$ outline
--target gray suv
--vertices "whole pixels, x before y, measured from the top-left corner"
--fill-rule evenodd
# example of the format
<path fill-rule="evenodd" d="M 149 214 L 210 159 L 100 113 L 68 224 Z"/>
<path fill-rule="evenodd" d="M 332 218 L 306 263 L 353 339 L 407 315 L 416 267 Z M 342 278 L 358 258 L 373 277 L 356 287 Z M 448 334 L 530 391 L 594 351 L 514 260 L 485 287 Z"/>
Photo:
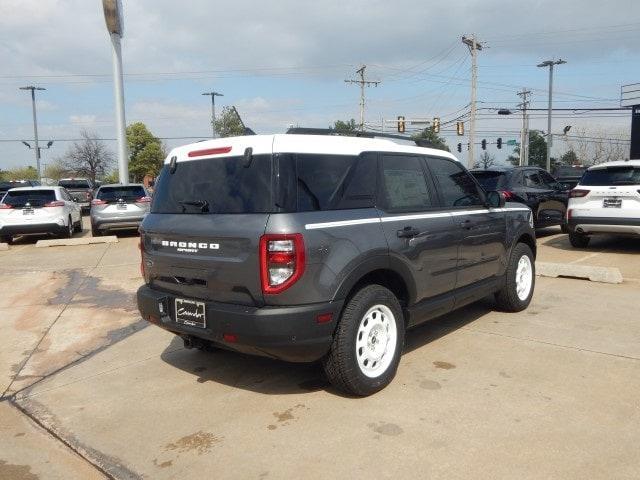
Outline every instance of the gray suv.
<path fill-rule="evenodd" d="M 218 139 L 176 148 L 169 155 L 158 179 L 150 212 L 141 225 L 142 270 L 145 282 L 137 294 L 139 310 L 145 319 L 184 338 L 185 346 L 206 349 L 218 347 L 295 362 L 321 361 L 331 384 L 350 394 L 364 396 L 379 391 L 393 380 L 403 350 L 405 330 L 494 293 L 498 309 L 515 312 L 527 308 L 534 291 L 536 243 L 531 210 L 522 204 L 506 203 L 500 192 L 485 193 L 468 171 L 448 152 L 419 146 L 411 141 L 363 133 L 349 137 L 297 129 L 283 135 L 263 135 Z"/>

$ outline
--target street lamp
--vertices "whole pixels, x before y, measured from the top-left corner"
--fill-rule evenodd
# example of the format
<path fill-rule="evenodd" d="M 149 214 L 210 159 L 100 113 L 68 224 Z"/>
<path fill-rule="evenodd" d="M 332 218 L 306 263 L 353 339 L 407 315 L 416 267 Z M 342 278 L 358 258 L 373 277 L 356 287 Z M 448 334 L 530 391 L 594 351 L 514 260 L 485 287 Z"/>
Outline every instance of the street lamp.
<path fill-rule="evenodd" d="M 123 81 L 121 41 L 124 30 L 123 10 L 121 0 L 102 0 L 106 26 L 111 39 L 114 87 L 114 92 L 116 112 L 119 182 L 124 185 L 129 184 L 128 162 L 126 138 L 126 130 Z"/>
<path fill-rule="evenodd" d="M 47 89 L 43 88 L 44 87 L 27 86 L 19 87 L 19 89 L 24 90 L 31 90 L 32 110 L 34 130 L 34 137 L 36 161 L 36 165 L 38 177 L 39 181 L 41 177 L 40 154 L 40 149 L 38 143 L 37 118 L 36 112 L 35 91 L 43 91 Z"/>
<path fill-rule="evenodd" d="M 215 123 L 215 97 L 218 96 L 224 96 L 223 94 L 213 91 L 209 92 L 205 92 L 201 94 L 204 96 L 211 96 L 211 104 L 212 118 L 211 122 L 212 128 L 212 138 L 217 138 Z"/>
<path fill-rule="evenodd" d="M 548 133 L 547 138 L 546 169 L 550 172 L 551 151 L 553 139 L 553 135 L 551 133 L 552 109 L 552 99 L 553 77 L 553 66 L 568 63 L 560 58 L 558 61 L 550 60 L 544 61 L 536 66 L 542 68 L 549 67 L 548 111 L 548 124 L 547 129 Z"/>

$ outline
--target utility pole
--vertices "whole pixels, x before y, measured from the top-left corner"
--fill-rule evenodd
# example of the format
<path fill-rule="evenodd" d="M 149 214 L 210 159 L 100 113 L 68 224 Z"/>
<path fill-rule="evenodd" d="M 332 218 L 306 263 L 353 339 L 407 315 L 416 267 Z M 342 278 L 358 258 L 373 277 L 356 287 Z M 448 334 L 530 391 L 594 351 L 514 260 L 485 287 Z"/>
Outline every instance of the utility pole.
<path fill-rule="evenodd" d="M 39 145 L 37 125 L 36 103 L 35 98 L 35 90 L 42 91 L 47 90 L 42 87 L 28 86 L 23 87 L 18 87 L 22 90 L 31 90 L 32 107 L 32 111 L 34 131 L 34 139 L 35 147 L 34 147 L 36 158 L 36 164 L 38 179 L 39 181 L 41 178 L 41 157 Z"/>
<path fill-rule="evenodd" d="M 124 94 L 121 42 L 123 36 L 124 28 L 123 12 L 122 5 L 120 0 L 102 0 L 106 24 L 112 46 L 112 63 L 114 87 L 114 93 L 117 133 L 118 157 L 118 166 L 119 182 L 124 185 L 128 185 L 129 181 L 129 162 L 127 150 L 126 128 Z"/>
<path fill-rule="evenodd" d="M 520 155 L 519 164 L 521 166 L 528 165 L 528 147 L 529 149 L 528 140 L 529 135 L 528 130 L 528 119 L 527 108 L 529 104 L 529 100 L 528 97 L 532 92 L 523 88 L 522 91 L 517 93 L 518 96 L 522 98 L 522 102 L 518 106 L 522 111 L 522 118 L 523 122 L 522 126 L 521 135 Z"/>
<path fill-rule="evenodd" d="M 376 88 L 380 81 L 369 81 L 365 80 L 364 73 L 367 65 L 364 65 L 355 72 L 360 76 L 360 80 L 343 80 L 347 83 L 351 83 L 358 84 L 361 90 L 360 107 L 360 121 L 359 128 L 362 132 L 364 129 L 364 123 L 365 101 L 365 87 L 374 85 Z"/>
<path fill-rule="evenodd" d="M 568 63 L 560 58 L 558 61 L 550 60 L 544 61 L 536 66 L 539 67 L 549 67 L 549 78 L 548 101 L 548 111 L 547 134 L 547 142 L 546 165 L 546 170 L 551 171 L 551 150 L 553 141 L 553 137 L 551 129 L 552 127 L 552 100 L 553 78 L 553 73 L 554 65 L 559 65 Z"/>
<path fill-rule="evenodd" d="M 469 133 L 469 143 L 468 164 L 469 168 L 472 168 L 474 164 L 474 154 L 475 132 L 476 113 L 477 103 L 476 97 L 477 85 L 477 51 L 483 49 L 483 44 L 476 40 L 475 34 L 472 34 L 470 38 L 462 35 L 462 42 L 468 47 L 471 54 L 472 62 L 471 100 L 470 124 Z"/>
<path fill-rule="evenodd" d="M 209 92 L 206 92 L 202 93 L 202 95 L 211 97 L 211 116 L 212 134 L 212 138 L 217 138 L 217 135 L 215 125 L 215 97 L 218 96 L 224 96 L 223 94 L 213 91 Z"/>

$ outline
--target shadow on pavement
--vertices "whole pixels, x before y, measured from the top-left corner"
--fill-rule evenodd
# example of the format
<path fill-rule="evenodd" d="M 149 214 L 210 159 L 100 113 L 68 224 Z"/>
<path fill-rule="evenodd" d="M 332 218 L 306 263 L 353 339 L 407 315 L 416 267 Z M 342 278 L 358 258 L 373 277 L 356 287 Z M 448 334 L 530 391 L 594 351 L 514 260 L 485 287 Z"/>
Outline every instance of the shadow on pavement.
<path fill-rule="evenodd" d="M 213 382 L 258 393 L 269 395 L 296 394 L 324 390 L 340 396 L 345 396 L 332 387 L 325 378 L 320 363 L 289 363 L 273 359 L 248 355 L 219 349 L 212 352 L 203 352 L 196 349 L 187 350 L 181 347 L 182 339 L 176 336 L 160 355 L 163 361 L 192 375 L 198 383 Z M 491 311 L 493 305 L 492 296 L 478 302 L 426 323 L 407 332 L 404 354 L 420 348 L 476 320 Z"/>
<path fill-rule="evenodd" d="M 618 254 L 627 254 L 640 253 L 640 242 L 638 238 L 624 236 L 606 235 L 596 235 L 592 236 L 588 247 L 584 248 L 573 248 L 569 242 L 568 234 L 555 237 L 539 242 L 544 245 L 562 250 L 573 251 L 596 252 L 600 250 L 605 250 L 609 253 Z"/>

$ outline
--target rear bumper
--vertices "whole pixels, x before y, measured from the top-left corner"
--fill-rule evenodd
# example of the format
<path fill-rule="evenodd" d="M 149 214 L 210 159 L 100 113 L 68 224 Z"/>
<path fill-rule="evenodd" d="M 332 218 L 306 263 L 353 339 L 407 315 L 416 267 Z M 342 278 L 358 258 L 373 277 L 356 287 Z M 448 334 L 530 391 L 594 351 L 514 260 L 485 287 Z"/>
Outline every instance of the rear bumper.
<path fill-rule="evenodd" d="M 592 233 L 604 233 L 623 234 L 640 235 L 640 218 L 626 218 L 604 217 L 573 217 L 567 221 L 571 232 L 591 234 Z"/>
<path fill-rule="evenodd" d="M 63 224 L 62 226 L 57 223 L 43 223 L 41 224 L 9 225 L 0 226 L 0 235 L 10 235 L 12 236 L 30 234 L 59 234 L 67 231 L 67 227 Z"/>
<path fill-rule="evenodd" d="M 119 217 L 115 216 L 111 217 L 108 216 L 102 217 L 91 215 L 91 223 L 93 227 L 99 230 L 124 229 L 137 229 L 141 224 L 144 217 L 142 216 L 133 216 Z"/>
<path fill-rule="evenodd" d="M 342 301 L 299 306 L 281 307 L 254 307 L 213 302 L 205 302 L 207 328 L 200 328 L 179 324 L 174 321 L 175 296 L 152 289 L 147 284 L 139 288 L 137 295 L 138 307 L 143 318 L 167 330 L 184 337 L 190 336 L 211 341 L 221 347 L 249 354 L 271 357 L 292 362 L 311 362 L 321 359 L 329 350 L 335 328 L 342 306 Z M 316 317 L 320 314 L 333 313 L 332 319 L 329 323 L 317 324 Z M 235 335 L 238 340 L 232 343 L 223 340 L 223 334 Z M 163 312 L 159 311 L 162 304 Z"/>

